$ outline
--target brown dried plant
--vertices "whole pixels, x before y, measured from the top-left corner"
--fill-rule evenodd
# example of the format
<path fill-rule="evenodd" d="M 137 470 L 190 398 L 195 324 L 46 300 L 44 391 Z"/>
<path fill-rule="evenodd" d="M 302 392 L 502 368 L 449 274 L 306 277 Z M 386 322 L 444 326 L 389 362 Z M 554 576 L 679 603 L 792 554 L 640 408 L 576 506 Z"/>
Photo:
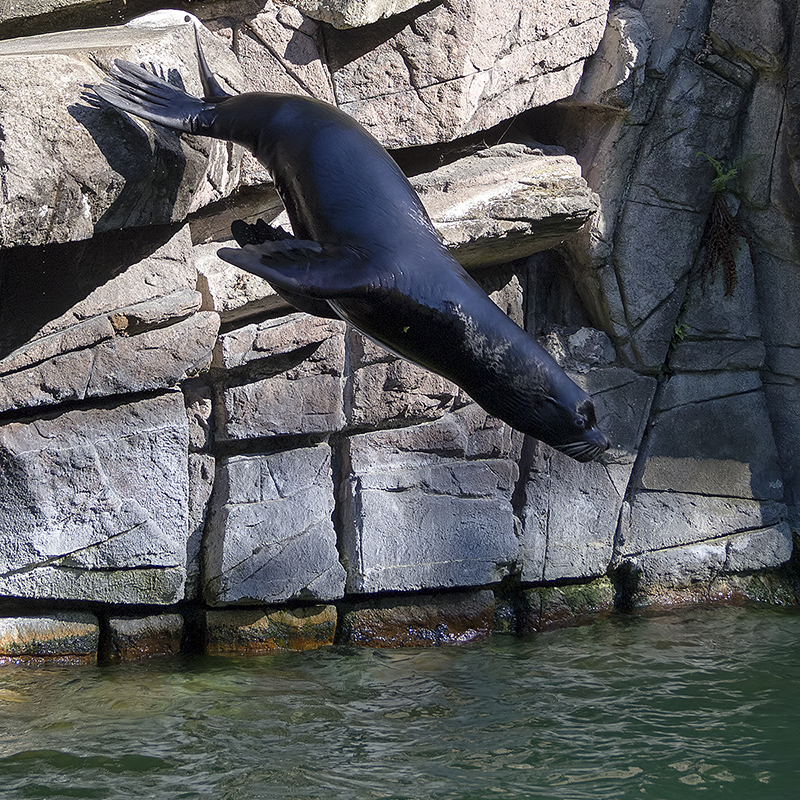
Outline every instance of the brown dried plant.
<path fill-rule="evenodd" d="M 718 160 L 704 153 L 700 152 L 713 166 L 716 173 L 711 185 L 713 195 L 711 208 L 700 243 L 706 249 L 700 267 L 701 289 L 705 293 L 706 284 L 714 281 L 718 266 L 722 265 L 725 287 L 725 296 L 731 296 L 738 282 L 735 259 L 740 247 L 740 240 L 743 239 L 747 242 L 752 260 L 754 253 L 753 240 L 738 220 L 732 215 L 725 195 L 731 191 L 728 186 L 729 182 L 736 177 L 741 167 L 759 156 L 748 156 L 738 160 L 728 167 Z"/>

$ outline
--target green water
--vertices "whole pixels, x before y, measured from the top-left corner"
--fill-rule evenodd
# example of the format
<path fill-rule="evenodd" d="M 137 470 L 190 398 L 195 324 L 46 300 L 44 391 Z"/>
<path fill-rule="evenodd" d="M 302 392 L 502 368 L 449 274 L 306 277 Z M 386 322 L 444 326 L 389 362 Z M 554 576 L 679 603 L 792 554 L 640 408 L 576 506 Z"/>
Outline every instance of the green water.
<path fill-rule="evenodd" d="M 0 796 L 4 798 L 212 798 L 219 800 L 322 798 L 482 799 L 487 798 L 651 798 L 665 800 L 695 796 L 757 800 L 800 797 L 800 613 L 715 607 L 653 618 L 621 617 L 523 639 L 497 638 L 479 645 L 396 651 L 338 649 L 255 658 L 192 658 L 110 667 L 0 668 Z"/>

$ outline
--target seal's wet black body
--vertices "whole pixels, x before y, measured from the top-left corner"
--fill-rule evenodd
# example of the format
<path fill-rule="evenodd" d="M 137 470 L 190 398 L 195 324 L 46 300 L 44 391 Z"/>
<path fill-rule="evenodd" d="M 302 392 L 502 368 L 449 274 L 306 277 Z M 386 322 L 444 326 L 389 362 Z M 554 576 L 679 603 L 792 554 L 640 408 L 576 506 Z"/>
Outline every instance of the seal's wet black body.
<path fill-rule="evenodd" d="M 224 94 L 201 61 L 206 99 L 193 98 L 134 65 L 119 61 L 113 80 L 94 91 L 118 107 L 171 128 L 227 140 L 247 147 L 270 172 L 289 216 L 294 236 L 218 252 L 223 259 L 264 277 L 295 306 L 311 313 L 341 318 L 392 351 L 455 382 L 491 414 L 584 462 L 605 451 L 609 441 L 596 429 L 593 403 L 534 339 L 509 319 L 446 250 L 413 188 L 383 147 L 354 120 L 331 105 L 308 97 L 270 93 Z"/>

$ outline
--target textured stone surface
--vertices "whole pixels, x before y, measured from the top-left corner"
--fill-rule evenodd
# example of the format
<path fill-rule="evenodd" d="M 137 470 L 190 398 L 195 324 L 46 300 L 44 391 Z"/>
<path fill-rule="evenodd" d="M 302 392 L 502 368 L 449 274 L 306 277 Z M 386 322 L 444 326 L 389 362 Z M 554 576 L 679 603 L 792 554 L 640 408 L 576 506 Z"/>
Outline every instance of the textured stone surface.
<path fill-rule="evenodd" d="M 255 15 L 246 15 L 242 21 L 235 24 L 234 47 L 241 64 L 248 83 L 248 90 L 308 94 L 330 103 L 336 103 L 329 72 L 321 57 L 317 44 L 320 39 L 317 24 L 290 6 L 262 3 L 263 8 Z"/>
<path fill-rule="evenodd" d="M 332 519 L 333 495 L 329 445 L 321 445 L 265 455 L 233 457 L 221 463 L 211 517 L 207 529 L 205 549 L 205 598 L 211 605 L 286 601 L 294 598 L 328 600 L 342 597 L 344 589 L 344 570 L 339 562 Z"/>
<path fill-rule="evenodd" d="M 76 663 L 96 660 L 99 635 L 99 626 L 95 615 L 84 613 L 66 612 L 37 616 L 11 617 L 0 618 L 0 663 L 44 658 L 63 662 Z"/>
<path fill-rule="evenodd" d="M 753 500 L 724 497 L 713 497 L 675 492 L 639 492 L 625 506 L 620 525 L 620 553 L 624 556 L 700 542 L 722 536 L 779 525 L 785 513 L 784 505 L 777 503 L 761 503 Z"/>
<path fill-rule="evenodd" d="M 611 612 L 614 607 L 614 588 L 609 580 L 604 577 L 586 584 L 536 588 L 524 591 L 522 606 L 518 614 L 517 631 L 523 634 L 533 633 L 575 623 L 576 620 L 589 618 Z"/>
<path fill-rule="evenodd" d="M 179 655 L 183 633 L 183 618 L 177 614 L 164 614 L 142 617 L 114 617 L 108 620 L 109 636 L 107 659 L 114 662 L 140 660 L 160 656 Z"/>
<path fill-rule="evenodd" d="M 229 323 L 260 314 L 276 311 L 285 311 L 289 306 L 263 278 L 236 268 L 217 257 L 217 250 L 222 246 L 236 246 L 232 240 L 227 242 L 215 242 L 199 245 L 194 248 L 194 263 L 197 270 L 197 287 L 202 296 L 202 309 L 217 311 L 222 322 Z M 226 233 L 229 235 L 230 221 Z"/>
<path fill-rule="evenodd" d="M 348 570 L 348 591 L 367 592 L 487 584 L 503 578 L 516 556 L 517 545 L 510 499 L 517 476 L 517 465 L 503 454 L 504 426 L 475 412 L 476 419 L 452 413 L 441 420 L 412 428 L 358 435 L 349 439 L 343 542 Z"/>
<path fill-rule="evenodd" d="M 509 144 L 492 147 L 412 179 L 412 184 L 419 194 L 438 231 L 453 254 L 466 268 L 508 262 L 557 245 L 580 228 L 594 211 L 592 193 L 580 175 L 580 169 L 572 157 L 561 155 L 545 155 L 528 146 Z"/>
<path fill-rule="evenodd" d="M 217 436 L 219 440 L 239 439 L 286 434 L 335 431 L 344 426 L 342 403 L 344 384 L 344 323 L 296 314 L 239 329 L 221 337 L 214 364 L 230 371 L 220 390 L 217 408 Z"/>
<path fill-rule="evenodd" d="M 661 412 L 647 443 L 647 462 L 640 482 L 645 489 L 686 492 L 768 500 L 778 500 L 783 498 L 783 485 L 763 391 L 748 392 L 687 403 Z"/>
<path fill-rule="evenodd" d="M 612 558 L 616 521 L 623 498 L 603 464 L 580 465 L 546 446 L 537 444 L 533 462 L 528 471 L 525 487 L 526 495 L 520 553 L 523 581 L 547 581 L 559 579 L 593 578 L 604 574 Z"/>
<path fill-rule="evenodd" d="M 637 568 L 641 570 L 640 587 L 644 589 L 683 587 L 696 583 L 704 583 L 709 587 L 719 574 L 752 571 L 778 566 L 786 562 L 792 555 L 792 538 L 788 525 L 782 524 L 764 529 L 754 530 L 683 546 L 653 551 L 637 556 L 635 560 Z"/>
<path fill-rule="evenodd" d="M 335 605 L 317 606 L 267 610 L 229 609 L 208 611 L 205 616 L 205 651 L 209 654 L 227 654 L 231 653 L 256 654 L 285 650 L 309 650 L 333 644 L 337 621 L 337 611 Z"/>
<path fill-rule="evenodd" d="M 604 31 L 608 4 L 599 0 L 580 0 L 570 4 L 518 1 L 499 4 L 486 0 L 457 0 L 428 9 L 420 15 L 410 11 L 409 19 L 391 19 L 362 30 L 326 32 L 325 39 L 335 92 L 341 106 L 388 147 L 399 147 L 446 141 L 486 128 L 526 110 L 571 95 L 579 81 L 584 61 L 595 51 Z"/>
<path fill-rule="evenodd" d="M 388 353 L 385 349 L 352 330 L 348 332 L 349 344 L 349 363 L 352 373 L 346 385 L 345 404 L 348 425 L 358 428 L 367 427 L 378 427 L 389 421 L 407 423 L 436 419 L 452 409 L 461 392 L 458 387 L 441 377 Z"/>
<path fill-rule="evenodd" d="M 4 466 L 0 474 L 0 594 L 24 597 L 97 600 L 106 602 L 171 603 L 183 598 L 187 539 L 187 423 L 181 394 L 171 394 L 114 408 L 70 411 L 45 419 L 28 422 L 8 422 L 0 426 L 0 457 Z"/>
<path fill-rule="evenodd" d="M 423 3 L 423 0 L 293 0 L 292 4 L 309 16 L 329 23 L 338 28 L 348 28 L 368 25 L 381 19 L 413 8 Z"/>
<path fill-rule="evenodd" d="M 202 139 L 191 140 L 133 119 L 108 107 L 94 108 L 81 98 L 84 85 L 99 83 L 114 58 L 157 64 L 167 72 L 178 70 L 190 92 L 201 95 L 191 23 L 161 28 L 121 27 L 80 30 L 0 42 L 0 126 L 5 134 L 0 146 L 3 168 L 0 178 L 4 202 L 0 210 L 0 246 L 34 245 L 87 239 L 98 231 L 181 220 L 191 211 L 230 192 L 236 186 L 238 155 L 223 143 Z M 242 86 L 241 74 L 234 58 L 215 37 L 203 34 L 203 43 L 216 71 L 232 85 Z"/>
<path fill-rule="evenodd" d="M 416 596 L 412 599 L 392 598 L 365 603 L 357 603 L 343 610 L 340 623 L 341 631 L 340 640 L 345 644 L 371 647 L 434 646 L 442 644 L 470 642 L 483 639 L 492 633 L 495 609 L 494 594 L 490 591 L 478 591 Z"/>
<path fill-rule="evenodd" d="M 148 229 L 109 233 L 84 242 L 38 248 L 22 247 L 4 251 L 0 260 L 3 289 L 0 302 L 0 374 L 22 369 L 70 351 L 84 350 L 118 333 L 130 333 L 143 326 L 163 324 L 172 318 L 181 319 L 197 307 L 196 274 L 191 263 L 191 242 L 188 226 L 159 226 Z"/>

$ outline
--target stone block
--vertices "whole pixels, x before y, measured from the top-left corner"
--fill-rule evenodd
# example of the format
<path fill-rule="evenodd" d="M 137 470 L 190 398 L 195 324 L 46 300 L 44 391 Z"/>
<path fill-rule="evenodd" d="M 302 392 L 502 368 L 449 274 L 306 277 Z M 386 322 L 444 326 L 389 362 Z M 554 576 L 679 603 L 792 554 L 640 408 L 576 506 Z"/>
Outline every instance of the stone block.
<path fill-rule="evenodd" d="M 337 607 L 330 605 L 318 605 L 298 608 L 285 608 L 269 610 L 255 609 L 228 609 L 207 611 L 205 617 L 205 651 L 209 654 L 257 654 L 289 650 L 309 650 L 333 644 L 337 621 Z"/>
<path fill-rule="evenodd" d="M 560 579 L 589 579 L 605 574 L 612 557 L 617 520 L 624 494 L 617 486 L 603 463 L 581 464 L 535 441 L 525 484 L 525 502 L 522 514 L 523 528 L 520 543 L 521 580 L 528 582 L 548 581 Z"/>
<path fill-rule="evenodd" d="M 316 433 L 340 430 L 345 424 L 343 405 L 345 351 L 344 340 L 344 323 L 298 314 L 246 327 L 222 336 L 215 358 L 215 365 L 231 370 L 220 388 L 217 406 L 217 439 L 222 441 L 292 434 Z"/>
<path fill-rule="evenodd" d="M 730 497 L 716 497 L 670 491 L 657 492 L 636 492 L 625 505 L 620 524 L 619 553 L 624 556 L 632 556 L 645 552 L 695 543 L 741 532 L 778 525 L 785 514 L 785 507 L 780 503 Z"/>
<path fill-rule="evenodd" d="M 598 461 L 587 464 L 580 464 L 532 439 L 523 458 L 525 489 L 521 513 L 523 522 L 520 557 L 523 581 L 593 578 L 604 574 L 611 560 L 617 523 L 656 387 L 656 380 L 623 368 L 605 367 L 573 375 L 574 379 L 592 395 L 600 427 L 612 441 L 612 448 Z"/>
<path fill-rule="evenodd" d="M 194 264 L 197 271 L 197 285 L 202 297 L 202 309 L 216 311 L 224 324 L 235 322 L 246 318 L 279 311 L 286 312 L 291 308 L 263 278 L 236 268 L 217 257 L 217 250 L 222 246 L 236 246 L 234 240 L 196 245 L 193 249 Z M 241 214 L 234 213 L 232 219 L 242 219 Z M 230 236 L 230 223 L 228 223 L 226 234 Z"/>
<path fill-rule="evenodd" d="M 627 5 L 623 5 L 609 10 L 605 32 L 596 52 L 587 61 L 578 87 L 571 100 L 582 105 L 597 105 L 619 111 L 631 108 L 635 91 L 644 83 L 646 65 L 653 37 L 651 30 L 641 12 Z"/>
<path fill-rule="evenodd" d="M 0 295 L 0 374 L 20 370 L 71 351 L 84 350 L 121 332 L 129 333 L 147 326 L 184 318 L 199 308 L 195 286 L 197 279 L 191 260 L 191 240 L 188 226 L 161 226 L 150 229 L 122 231 L 98 236 L 88 241 L 41 247 L 20 247 L 4 251 L 0 263 L 3 291 Z"/>
<path fill-rule="evenodd" d="M 207 453 L 188 453 L 188 532 L 186 558 L 186 578 L 185 595 L 187 599 L 197 599 L 201 592 L 201 573 L 202 545 L 206 521 L 215 478 L 215 457 Z"/>
<path fill-rule="evenodd" d="M 604 33 L 608 3 L 601 0 L 582 0 L 569 4 L 533 4 L 520 0 L 499 4 L 486 0 L 457 0 L 399 18 L 391 18 L 364 28 L 345 31 L 325 30 L 325 45 L 339 106 L 352 115 L 387 147 L 402 147 L 448 141 L 488 128 L 527 109 L 542 106 L 572 94 L 580 78 L 585 60 L 594 52 Z"/>
<path fill-rule="evenodd" d="M 348 362 L 351 372 L 345 388 L 345 406 L 348 426 L 356 428 L 373 428 L 388 424 L 409 423 L 437 419 L 453 408 L 462 392 L 459 388 L 442 377 L 409 362 L 392 355 L 383 348 L 351 329 L 348 333 Z"/>
<path fill-rule="evenodd" d="M 515 534 L 511 497 L 518 473 L 516 464 L 485 441 L 479 446 L 490 453 L 469 454 L 471 436 L 482 433 L 477 425 L 471 434 L 466 419 L 452 413 L 441 420 L 410 428 L 357 435 L 349 439 L 344 477 L 343 544 L 348 571 L 348 591 L 371 592 L 482 585 L 499 581 L 509 570 L 516 557 L 518 544 Z"/>
<path fill-rule="evenodd" d="M 99 636 L 99 626 L 96 618 L 93 614 L 74 612 L 66 612 L 37 616 L 9 617 L 0 618 L 0 663 L 15 663 L 43 659 L 65 663 L 83 663 L 96 661 Z"/>
<path fill-rule="evenodd" d="M 0 111 L 0 127 L 4 132 L 0 153 L 4 169 L 2 179 L 3 204 L 0 208 L 0 246 L 37 245 L 86 239 L 101 231 L 182 220 L 190 212 L 233 191 L 238 180 L 239 150 L 206 138 L 186 137 L 148 124 L 109 107 L 94 107 L 81 98 L 85 86 L 100 83 L 115 58 L 157 65 L 168 75 L 180 74 L 189 93 L 202 96 L 196 58 L 193 24 L 183 23 L 180 13 L 161 28 L 127 25 L 111 28 L 92 28 L 0 41 L 0 84 L 7 88 Z M 208 60 L 225 83 L 241 88 L 244 83 L 236 59 L 220 40 L 205 31 L 201 36 Z"/>
<path fill-rule="evenodd" d="M 262 91 L 307 94 L 332 104 L 336 103 L 329 71 L 323 61 L 317 44 L 321 39 L 318 23 L 306 17 L 296 8 L 289 4 L 275 5 L 262 3 L 260 11 L 256 15 L 247 14 L 242 21 L 235 25 L 235 50 L 248 83 L 248 91 Z"/>
<path fill-rule="evenodd" d="M 695 259 L 711 202 L 711 167 L 698 151 L 709 153 L 720 160 L 727 157 L 731 141 L 741 116 L 745 95 L 743 89 L 683 58 L 672 73 L 639 146 L 639 156 L 632 174 L 627 200 L 614 232 L 614 274 L 624 297 L 624 311 L 631 338 L 627 359 L 648 370 L 656 370 L 663 366 L 685 296 L 685 282 Z M 658 236 L 642 236 L 643 229 L 663 232 Z"/>
<path fill-rule="evenodd" d="M 105 660 L 115 662 L 136 661 L 161 656 L 174 656 L 180 653 L 183 634 L 183 617 L 178 614 L 164 614 L 142 617 L 115 617 L 108 620 L 109 630 L 108 652 L 105 656 Z"/>
<path fill-rule="evenodd" d="M 188 528 L 187 487 L 187 423 L 182 397 L 178 392 L 107 408 L 66 411 L 48 418 L 0 425 L 0 584 L 0 594 L 7 596 L 158 604 L 175 602 L 183 598 Z"/>
<path fill-rule="evenodd" d="M 313 18 L 329 23 L 337 28 L 344 29 L 368 25 L 380 20 L 403 12 L 422 4 L 425 0 L 296 0 L 294 4 L 305 14 Z"/>
<path fill-rule="evenodd" d="M 371 647 L 422 647 L 478 641 L 487 638 L 493 631 L 495 608 L 494 594 L 489 590 L 417 596 L 411 598 L 385 598 L 363 603 L 354 603 L 344 608 L 341 614 L 339 641 L 343 644 Z"/>
<path fill-rule="evenodd" d="M 717 576 L 729 573 L 757 571 L 779 566 L 789 560 L 792 554 L 792 536 L 786 523 L 764 529 L 748 531 L 720 538 L 683 546 L 648 552 L 636 557 L 635 562 L 640 571 L 639 586 L 646 594 L 662 588 L 680 588 L 703 582 L 710 587 Z"/>
<path fill-rule="evenodd" d="M 647 459 L 641 478 L 641 486 L 645 489 L 766 500 L 779 500 L 783 498 L 783 485 L 764 394 L 759 390 L 678 405 L 658 414 L 647 442 Z M 708 377 L 709 392 L 713 392 L 714 375 Z"/>
<path fill-rule="evenodd" d="M 526 590 L 523 594 L 522 608 L 518 616 L 518 633 L 528 634 L 573 624 L 597 615 L 610 613 L 614 608 L 614 587 L 606 576 L 586 584 L 540 587 Z"/>
<path fill-rule="evenodd" d="M 492 147 L 427 173 L 415 176 L 412 181 L 445 244 L 462 265 L 468 268 L 509 262 L 555 246 L 580 229 L 596 209 L 593 194 L 581 176 L 580 167 L 572 157 L 564 155 L 543 155 L 541 151 L 519 144 L 506 144 Z"/>
<path fill-rule="evenodd" d="M 716 49 L 733 60 L 748 63 L 761 72 L 775 72 L 785 65 L 790 29 L 786 22 L 785 7 L 779 0 L 766 0 L 755 6 L 742 0 L 724 0 L 714 5 L 709 26 L 709 34 Z"/>
<path fill-rule="evenodd" d="M 285 602 L 292 599 L 329 600 L 343 596 L 345 573 L 339 561 L 332 518 L 334 506 L 330 448 L 326 443 L 316 446 L 262 455 L 235 456 L 221 462 L 218 469 L 218 479 L 205 541 L 205 599 L 212 605 Z"/>
<path fill-rule="evenodd" d="M 215 312 L 201 312 L 173 325 L 147 330 L 137 335 L 113 335 L 90 350 L 70 351 L 38 363 L 28 368 L 4 376 L 0 388 L 0 412 L 129 393 L 137 393 L 171 388 L 184 378 L 195 375 L 210 365 L 220 320 Z"/>

